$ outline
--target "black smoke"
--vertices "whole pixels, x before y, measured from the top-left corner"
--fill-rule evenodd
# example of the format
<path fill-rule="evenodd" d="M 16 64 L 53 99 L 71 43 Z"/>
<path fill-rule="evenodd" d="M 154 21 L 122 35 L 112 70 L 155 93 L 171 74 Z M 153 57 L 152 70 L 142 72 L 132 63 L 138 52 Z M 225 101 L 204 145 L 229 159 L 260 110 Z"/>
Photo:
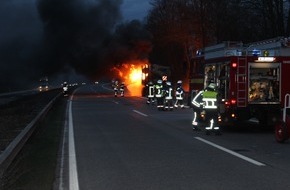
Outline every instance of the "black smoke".
<path fill-rule="evenodd" d="M 146 30 L 145 25 L 138 20 L 133 20 L 129 22 L 117 25 L 116 29 L 110 41 L 108 48 L 108 52 L 106 53 L 108 57 L 105 61 L 114 66 L 119 65 L 126 62 L 131 62 L 135 60 L 148 60 L 148 57 L 152 49 L 151 38 L 151 34 Z"/>
<path fill-rule="evenodd" d="M 134 21 L 127 23 L 120 24 L 122 20 L 120 9 L 123 0 L 17 0 L 0 0 L 0 68 L 1 72 L 0 79 L 0 83 L 1 91 L 13 90 L 17 88 L 24 89 L 34 85 L 37 80 L 46 75 L 50 80 L 56 78 L 63 80 L 72 73 L 79 74 L 89 79 L 95 79 L 109 71 L 111 66 L 122 62 L 129 59 L 146 59 L 151 48 L 150 36 L 146 31 L 140 21 Z"/>
<path fill-rule="evenodd" d="M 38 55 L 38 50 L 41 45 L 42 35 L 43 30 L 41 21 L 39 19 L 38 13 L 36 9 L 34 4 L 28 1 L 14 0 L 1 0 L 0 3 L 0 91 L 8 91 L 12 90 L 16 88 L 21 88 L 29 83 L 29 76 L 35 73 L 34 67 L 33 61 L 37 62 L 34 57 Z"/>

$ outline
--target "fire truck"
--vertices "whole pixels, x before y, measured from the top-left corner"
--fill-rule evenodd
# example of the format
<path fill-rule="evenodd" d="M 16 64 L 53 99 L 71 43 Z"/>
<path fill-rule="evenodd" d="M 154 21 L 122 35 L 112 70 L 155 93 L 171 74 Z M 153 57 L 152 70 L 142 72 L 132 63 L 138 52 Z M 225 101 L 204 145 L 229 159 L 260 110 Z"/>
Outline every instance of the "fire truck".
<path fill-rule="evenodd" d="M 277 37 L 277 38 L 246 44 L 239 42 L 225 42 L 204 48 L 202 56 L 196 59 L 201 59 L 203 74 L 203 89 L 210 83 L 214 83 L 218 86 L 220 119 L 219 119 L 220 125 L 234 125 L 241 121 L 253 121 L 257 122 L 262 126 L 273 126 L 281 117 L 285 94 L 290 93 L 290 48 L 288 38 Z M 197 77 L 192 81 L 200 81 Z"/>

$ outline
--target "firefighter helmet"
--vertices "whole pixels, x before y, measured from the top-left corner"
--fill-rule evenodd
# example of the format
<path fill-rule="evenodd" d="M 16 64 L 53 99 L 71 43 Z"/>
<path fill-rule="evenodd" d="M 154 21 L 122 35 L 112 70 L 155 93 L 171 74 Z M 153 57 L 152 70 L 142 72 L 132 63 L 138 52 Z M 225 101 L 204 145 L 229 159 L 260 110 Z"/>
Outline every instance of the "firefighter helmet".
<path fill-rule="evenodd" d="M 182 80 L 178 80 L 177 83 L 178 84 L 182 84 Z"/>
<path fill-rule="evenodd" d="M 162 80 L 158 80 L 157 82 L 158 84 L 162 84 Z"/>
<path fill-rule="evenodd" d="M 166 84 L 166 85 L 171 86 L 171 82 L 167 81 Z"/>
<path fill-rule="evenodd" d="M 217 87 L 216 84 L 212 83 L 210 83 L 207 88 L 207 89 L 212 90 L 216 90 Z"/>

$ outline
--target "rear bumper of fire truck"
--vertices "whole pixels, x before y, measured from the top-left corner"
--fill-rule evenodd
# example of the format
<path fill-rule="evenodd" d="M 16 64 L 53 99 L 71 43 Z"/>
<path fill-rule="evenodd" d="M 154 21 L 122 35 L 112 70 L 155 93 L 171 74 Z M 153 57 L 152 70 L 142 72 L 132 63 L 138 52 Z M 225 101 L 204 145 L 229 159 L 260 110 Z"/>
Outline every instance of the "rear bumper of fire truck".
<path fill-rule="evenodd" d="M 220 112 L 219 120 L 218 121 L 220 126 L 230 126 L 241 125 L 245 123 L 256 123 L 260 125 L 262 127 L 274 126 L 278 122 L 281 117 L 282 112 L 281 109 L 280 104 L 257 104 L 253 105 L 249 105 L 246 107 L 239 108 L 237 107 L 232 107 L 228 108 L 223 111 Z"/>

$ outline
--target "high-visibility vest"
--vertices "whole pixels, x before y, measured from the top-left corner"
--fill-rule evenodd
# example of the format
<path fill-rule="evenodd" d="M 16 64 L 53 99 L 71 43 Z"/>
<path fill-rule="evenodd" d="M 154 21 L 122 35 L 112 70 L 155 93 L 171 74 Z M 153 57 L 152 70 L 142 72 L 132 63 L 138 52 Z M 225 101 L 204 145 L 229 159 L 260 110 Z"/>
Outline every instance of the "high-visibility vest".
<path fill-rule="evenodd" d="M 155 86 L 156 92 L 155 96 L 159 98 L 162 97 L 162 92 L 163 86 L 161 85 L 157 85 Z"/>
<path fill-rule="evenodd" d="M 217 92 L 213 91 L 204 91 L 203 94 L 203 99 L 202 99 L 204 103 L 203 106 L 204 109 L 217 109 Z"/>

